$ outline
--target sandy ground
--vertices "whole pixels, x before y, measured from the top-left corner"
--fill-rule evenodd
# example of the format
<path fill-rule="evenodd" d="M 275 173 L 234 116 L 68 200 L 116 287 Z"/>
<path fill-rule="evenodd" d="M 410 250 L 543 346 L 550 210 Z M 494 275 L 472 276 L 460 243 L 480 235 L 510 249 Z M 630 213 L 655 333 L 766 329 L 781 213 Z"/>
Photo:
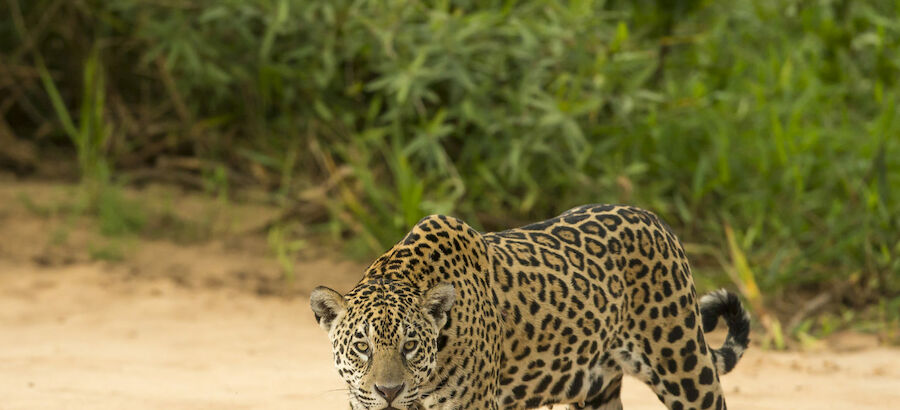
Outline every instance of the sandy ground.
<path fill-rule="evenodd" d="M 328 340 L 312 319 L 305 290 L 319 280 L 344 292 L 362 269 L 358 264 L 317 259 L 298 265 L 298 279 L 291 287 L 294 291 L 271 296 L 271 277 L 279 272 L 271 257 L 230 244 L 184 246 L 155 242 L 141 243 L 124 262 L 94 262 L 76 252 L 51 251 L 40 238 L 49 231 L 53 220 L 34 220 L 16 208 L 0 208 L 0 409 L 347 409 L 341 382 L 332 367 Z M 844 353 L 773 353 L 753 347 L 724 382 L 729 406 L 734 409 L 895 409 L 900 401 L 900 350 L 875 347 Z M 626 409 L 663 409 L 649 389 L 629 378 L 623 392 Z M 5 191 L 0 187 L 0 205 Z"/>

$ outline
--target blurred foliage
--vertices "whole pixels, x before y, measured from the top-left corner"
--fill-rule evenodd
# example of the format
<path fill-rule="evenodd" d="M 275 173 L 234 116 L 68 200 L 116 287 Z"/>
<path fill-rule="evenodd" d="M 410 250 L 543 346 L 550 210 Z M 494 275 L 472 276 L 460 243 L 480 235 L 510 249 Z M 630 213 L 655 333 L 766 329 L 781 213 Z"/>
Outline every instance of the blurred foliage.
<path fill-rule="evenodd" d="M 320 223 L 368 256 L 384 250 L 420 217 L 435 212 L 459 214 L 485 230 L 548 217 L 579 203 L 624 201 L 654 210 L 675 226 L 694 253 L 696 266 L 736 272 L 733 279 L 759 288 L 766 299 L 797 304 L 788 291 L 835 292 L 843 305 L 861 306 L 898 293 L 900 259 L 900 123 L 896 118 L 900 88 L 900 2 L 888 0 L 601 1 L 597 0 L 7 0 L 1 7 L 0 65 L 0 138 L 30 144 L 43 153 L 77 147 L 83 176 L 97 179 L 107 167 L 118 181 L 166 180 L 224 196 L 246 187 L 261 187 L 295 220 Z M 9 149 L 0 161 L 23 173 L 41 165 Z M 294 243 L 276 234 L 278 243 Z M 728 281 L 721 273 L 712 282 Z"/>

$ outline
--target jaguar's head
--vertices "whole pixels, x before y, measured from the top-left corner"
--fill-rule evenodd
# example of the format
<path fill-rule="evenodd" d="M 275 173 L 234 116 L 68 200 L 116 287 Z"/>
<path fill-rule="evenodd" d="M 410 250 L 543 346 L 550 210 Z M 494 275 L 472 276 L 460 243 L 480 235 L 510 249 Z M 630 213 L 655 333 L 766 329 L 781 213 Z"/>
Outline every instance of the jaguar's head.
<path fill-rule="evenodd" d="M 333 347 L 334 360 L 338 372 L 348 385 L 351 407 L 355 409 L 394 409 L 403 410 L 419 408 L 423 384 L 429 381 L 436 367 L 439 333 L 446 323 L 455 298 L 453 285 L 445 283 L 438 284 L 425 292 L 402 282 L 378 280 L 359 284 L 345 296 L 327 287 L 318 287 L 311 294 L 311 307 L 321 327 L 327 331 Z"/>

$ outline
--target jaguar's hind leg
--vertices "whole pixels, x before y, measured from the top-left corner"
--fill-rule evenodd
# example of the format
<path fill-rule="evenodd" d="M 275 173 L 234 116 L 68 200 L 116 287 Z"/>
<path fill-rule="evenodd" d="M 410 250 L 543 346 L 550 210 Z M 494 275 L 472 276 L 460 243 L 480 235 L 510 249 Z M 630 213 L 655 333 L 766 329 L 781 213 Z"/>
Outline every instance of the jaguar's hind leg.
<path fill-rule="evenodd" d="M 678 371 L 661 375 L 661 383 L 651 386 L 663 402 L 671 409 L 711 409 L 722 410 L 726 409 L 723 393 L 715 367 L 712 355 L 708 353 L 706 354 L 690 355 L 683 358 L 670 358 L 677 363 Z M 672 366 L 671 362 L 666 366 Z"/>
<path fill-rule="evenodd" d="M 711 350 L 698 347 L 701 343 L 705 345 L 701 334 L 693 333 L 700 336 L 696 339 L 689 339 L 679 351 L 672 348 L 664 348 L 650 356 L 640 351 L 630 351 L 626 348 L 621 348 L 616 357 L 626 373 L 631 374 L 651 387 L 663 403 L 671 410 L 704 409 L 726 410 L 725 401 Z"/>

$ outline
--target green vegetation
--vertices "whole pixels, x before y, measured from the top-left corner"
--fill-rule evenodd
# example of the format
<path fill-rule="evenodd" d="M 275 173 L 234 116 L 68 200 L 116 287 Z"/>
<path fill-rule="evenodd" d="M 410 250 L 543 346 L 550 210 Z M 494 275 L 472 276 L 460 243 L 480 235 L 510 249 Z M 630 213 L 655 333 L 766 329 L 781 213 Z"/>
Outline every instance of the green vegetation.
<path fill-rule="evenodd" d="M 488 230 L 546 217 L 583 202 L 627 202 L 652 209 L 668 220 L 688 243 L 705 288 L 735 280 L 754 305 L 800 308 L 793 292 L 814 296 L 827 291 L 843 307 L 896 306 L 900 285 L 900 118 L 900 2 L 885 0 L 736 0 L 732 1 L 468 0 L 225 0 L 117 1 L 9 0 L 9 19 L 0 20 L 0 109 L 12 132 L 48 153 L 74 145 L 84 177 L 125 181 L 166 180 L 226 197 L 248 187 L 263 188 L 291 219 L 320 224 L 358 254 L 372 255 L 386 248 L 421 216 L 436 212 L 457 214 Z M 302 245 L 274 230 L 269 236 L 282 260 Z M 127 226 L 140 220 L 139 216 L 118 222 Z"/>

